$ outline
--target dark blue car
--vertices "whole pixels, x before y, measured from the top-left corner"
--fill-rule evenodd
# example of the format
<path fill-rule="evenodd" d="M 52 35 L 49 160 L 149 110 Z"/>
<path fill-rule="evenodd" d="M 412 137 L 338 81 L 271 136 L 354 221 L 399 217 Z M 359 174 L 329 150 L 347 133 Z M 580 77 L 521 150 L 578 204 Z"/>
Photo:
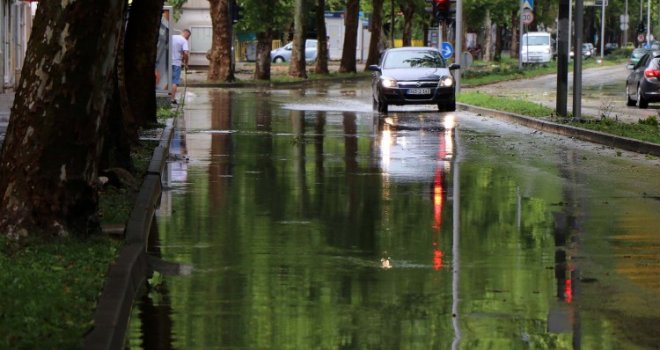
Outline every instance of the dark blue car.
<path fill-rule="evenodd" d="M 374 72 L 372 80 L 372 95 L 374 111 L 387 114 L 389 105 L 430 104 L 436 104 L 440 111 L 455 111 L 455 82 L 451 71 L 461 67 L 457 64 L 448 65 L 437 49 L 426 47 L 405 47 L 385 50 L 381 58 L 380 65 L 372 65 L 367 68 Z"/>

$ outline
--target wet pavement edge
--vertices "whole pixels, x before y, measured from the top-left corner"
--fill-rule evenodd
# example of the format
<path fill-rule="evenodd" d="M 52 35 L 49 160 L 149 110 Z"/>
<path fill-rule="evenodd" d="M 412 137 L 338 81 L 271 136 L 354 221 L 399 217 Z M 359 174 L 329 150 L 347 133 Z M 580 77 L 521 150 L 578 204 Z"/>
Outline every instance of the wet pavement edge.
<path fill-rule="evenodd" d="M 581 128 L 555 123 L 517 114 L 489 109 L 460 103 L 457 103 L 457 108 L 468 111 L 498 118 L 498 119 L 535 129 L 594 143 L 623 150 L 660 157 L 660 144 L 652 143 Z"/>
<path fill-rule="evenodd" d="M 173 121 L 171 118 L 162 132 L 159 145 L 154 149 L 152 157 L 133 209 L 127 223 L 125 234 L 125 243 L 120 250 L 116 261 L 110 267 L 94 316 L 94 326 L 84 339 L 82 349 L 124 349 L 128 324 L 132 307 L 136 297 L 143 287 L 150 269 L 146 249 L 146 244 L 152 226 L 155 222 L 154 213 L 159 205 L 162 188 L 162 176 L 169 154 L 169 146 L 174 133 Z"/>

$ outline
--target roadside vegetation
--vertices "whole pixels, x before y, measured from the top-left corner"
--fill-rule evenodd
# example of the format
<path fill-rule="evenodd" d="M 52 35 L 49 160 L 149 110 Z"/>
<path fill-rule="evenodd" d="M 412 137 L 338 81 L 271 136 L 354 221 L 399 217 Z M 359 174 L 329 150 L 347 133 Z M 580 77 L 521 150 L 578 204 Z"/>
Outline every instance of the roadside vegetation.
<path fill-rule="evenodd" d="M 85 333 L 93 326 L 93 314 L 109 268 L 123 242 L 123 236 L 112 236 L 104 234 L 85 238 L 75 237 L 45 241 L 41 239 L 28 239 L 17 242 L 0 235 L 0 291 L 0 349 L 39 349 L 43 348 L 64 349 L 79 348 Z M 99 212 L 102 225 L 125 225 L 138 192 L 134 189 L 108 184 L 100 192 Z M 138 145 L 133 147 L 131 156 L 136 170 L 131 174 L 139 184 L 145 173 L 153 151 L 158 142 L 143 141 Z M 166 108 L 158 111 L 159 118 L 176 117 L 176 111 Z"/>

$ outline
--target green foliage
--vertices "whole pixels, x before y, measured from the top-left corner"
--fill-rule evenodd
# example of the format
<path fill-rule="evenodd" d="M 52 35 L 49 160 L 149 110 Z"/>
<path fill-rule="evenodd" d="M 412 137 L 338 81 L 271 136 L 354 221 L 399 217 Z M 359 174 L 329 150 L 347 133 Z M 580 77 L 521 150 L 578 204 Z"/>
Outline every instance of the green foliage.
<path fill-rule="evenodd" d="M 0 244 L 4 250 L 0 253 L 0 299 L 0 349 L 69 349 L 78 348 L 85 333 L 92 325 L 92 317 L 108 266 L 115 258 L 120 242 L 104 237 L 95 237 L 87 240 L 65 239 L 52 242 L 27 242 L 19 246 L 14 246 L 4 236 L 0 236 Z"/>
<path fill-rule="evenodd" d="M 553 110 L 536 103 L 517 99 L 488 95 L 478 92 L 461 92 L 457 99 L 459 102 L 486 108 L 501 110 L 533 117 L 546 117 L 553 114 Z"/>
<path fill-rule="evenodd" d="M 639 120 L 639 124 L 644 125 L 652 126 L 657 128 L 658 126 L 658 121 L 656 116 L 650 116 L 645 119 L 641 119 Z"/>

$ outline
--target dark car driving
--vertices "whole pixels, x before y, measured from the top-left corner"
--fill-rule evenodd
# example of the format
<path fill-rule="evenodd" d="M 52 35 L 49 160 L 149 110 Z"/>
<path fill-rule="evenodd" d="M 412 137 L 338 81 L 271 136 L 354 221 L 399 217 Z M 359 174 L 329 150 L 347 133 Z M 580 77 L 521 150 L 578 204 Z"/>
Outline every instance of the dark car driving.
<path fill-rule="evenodd" d="M 372 82 L 372 97 L 374 110 L 383 113 L 388 113 L 388 105 L 429 104 L 437 104 L 439 111 L 455 111 L 455 86 L 454 79 L 450 71 L 461 68 L 456 64 L 448 65 L 437 49 L 426 47 L 405 47 L 386 50 L 383 54 L 379 65 L 370 65 L 368 69 L 374 71 Z"/>
<path fill-rule="evenodd" d="M 645 53 L 635 65 L 629 65 L 628 67 L 631 71 L 626 81 L 627 106 L 632 106 L 636 105 L 640 108 L 647 108 L 649 102 L 660 102 L 660 51 L 655 50 Z"/>

